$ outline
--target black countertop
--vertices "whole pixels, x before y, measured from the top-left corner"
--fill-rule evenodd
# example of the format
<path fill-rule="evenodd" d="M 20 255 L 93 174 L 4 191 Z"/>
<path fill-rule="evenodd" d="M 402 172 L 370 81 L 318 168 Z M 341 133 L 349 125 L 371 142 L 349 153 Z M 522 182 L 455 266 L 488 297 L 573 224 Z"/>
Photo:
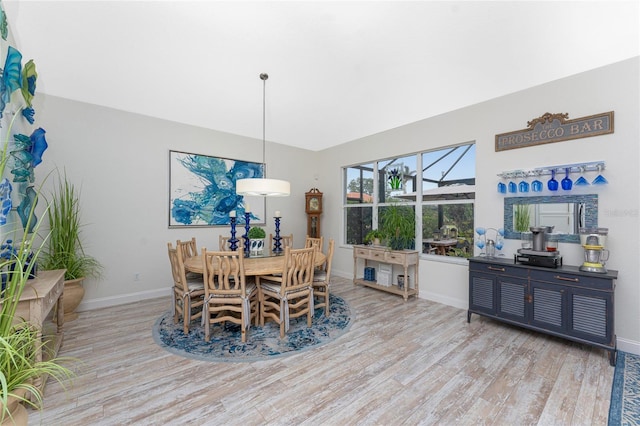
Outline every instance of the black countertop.
<path fill-rule="evenodd" d="M 506 265 L 534 270 L 549 271 L 555 271 L 593 277 L 602 278 L 616 279 L 618 274 L 618 270 L 607 270 L 607 273 L 602 273 L 588 272 L 579 270 L 579 266 L 567 265 L 563 265 L 556 268 L 552 268 L 516 263 L 513 258 L 510 258 L 506 256 L 497 256 L 493 257 L 487 256 L 477 256 L 467 259 L 470 261 L 476 262 Z"/>

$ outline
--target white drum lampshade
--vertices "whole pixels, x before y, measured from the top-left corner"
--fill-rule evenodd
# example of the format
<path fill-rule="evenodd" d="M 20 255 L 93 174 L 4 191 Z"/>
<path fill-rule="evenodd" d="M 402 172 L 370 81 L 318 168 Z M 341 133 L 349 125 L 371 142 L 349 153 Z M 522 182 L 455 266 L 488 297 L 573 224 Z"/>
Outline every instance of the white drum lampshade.
<path fill-rule="evenodd" d="M 290 195 L 290 183 L 287 181 L 274 179 L 260 178 L 252 178 L 248 179 L 241 179 L 236 182 L 236 193 L 245 196 L 261 196 L 282 197 Z"/>

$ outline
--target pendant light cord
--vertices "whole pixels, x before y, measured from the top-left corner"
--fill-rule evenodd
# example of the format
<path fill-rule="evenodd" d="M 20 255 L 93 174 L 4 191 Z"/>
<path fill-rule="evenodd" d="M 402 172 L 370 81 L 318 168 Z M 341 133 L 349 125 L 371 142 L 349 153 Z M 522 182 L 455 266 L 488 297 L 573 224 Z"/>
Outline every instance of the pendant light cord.
<path fill-rule="evenodd" d="M 263 82 L 263 133 L 263 156 L 264 178 L 266 178 L 266 139 L 265 133 L 266 125 L 266 81 L 268 78 L 268 74 L 264 73 L 259 75 Z"/>

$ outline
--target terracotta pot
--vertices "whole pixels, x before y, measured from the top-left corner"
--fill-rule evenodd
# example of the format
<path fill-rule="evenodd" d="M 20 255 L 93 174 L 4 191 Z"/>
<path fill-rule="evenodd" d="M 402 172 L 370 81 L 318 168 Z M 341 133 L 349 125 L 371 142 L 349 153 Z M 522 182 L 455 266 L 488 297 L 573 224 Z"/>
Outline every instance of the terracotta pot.
<path fill-rule="evenodd" d="M 72 280 L 65 280 L 64 285 L 64 293 L 63 297 L 64 313 L 65 322 L 74 320 L 79 316 L 75 311 L 83 299 L 85 292 L 83 285 L 84 277 Z"/>
<path fill-rule="evenodd" d="M 8 413 L 6 413 L 4 419 L 0 425 L 5 426 L 11 425 L 26 426 L 28 423 L 28 412 L 22 403 L 14 396 L 10 396 L 7 403 Z M 14 393 L 23 397 L 26 395 L 26 390 L 22 389 L 17 389 Z M 0 413 L 4 412 L 4 407 L 0 401 Z"/>

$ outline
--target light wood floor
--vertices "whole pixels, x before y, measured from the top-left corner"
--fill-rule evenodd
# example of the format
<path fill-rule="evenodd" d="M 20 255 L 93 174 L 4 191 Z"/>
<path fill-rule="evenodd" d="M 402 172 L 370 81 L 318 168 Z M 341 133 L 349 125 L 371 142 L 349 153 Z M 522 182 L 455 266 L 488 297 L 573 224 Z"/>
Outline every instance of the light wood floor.
<path fill-rule="evenodd" d="M 56 383 L 48 383 L 43 411 L 30 411 L 29 425 L 144 425 L 223 424 L 256 425 L 270 424 L 347 425 L 477 424 L 490 425 L 606 425 L 614 368 L 609 365 L 604 351 L 512 327 L 474 315 L 469 325 L 466 321 L 466 311 L 428 301 L 411 299 L 405 303 L 401 297 L 354 285 L 348 280 L 335 277 L 332 290 L 349 302 L 356 318 L 349 332 L 325 346 L 288 357 L 253 363 L 210 363 L 181 358 L 159 348 L 152 339 L 151 328 L 157 317 L 169 307 L 169 299 L 160 299 L 81 313 L 79 319 L 66 324 L 65 342 L 60 355 L 79 358 L 84 364 L 78 368 L 78 376 L 65 393 Z"/>

